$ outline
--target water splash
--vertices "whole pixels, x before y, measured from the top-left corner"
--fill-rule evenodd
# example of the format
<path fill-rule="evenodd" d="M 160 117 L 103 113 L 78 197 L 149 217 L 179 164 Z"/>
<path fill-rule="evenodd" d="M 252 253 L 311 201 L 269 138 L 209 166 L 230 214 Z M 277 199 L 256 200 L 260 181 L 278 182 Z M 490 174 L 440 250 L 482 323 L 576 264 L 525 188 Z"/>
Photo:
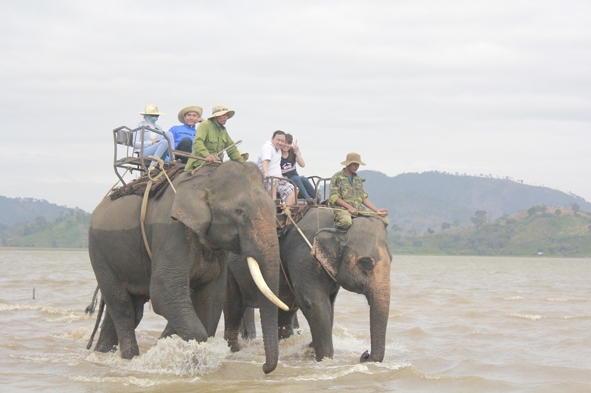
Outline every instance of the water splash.
<path fill-rule="evenodd" d="M 225 340 L 218 338 L 210 338 L 207 342 L 199 343 L 195 340 L 185 341 L 177 336 L 159 339 L 156 345 L 149 349 L 147 353 L 130 361 L 126 368 L 129 370 L 153 373 L 166 374 L 180 376 L 195 376 L 207 374 L 217 371 L 221 366 L 223 362 L 230 354 L 230 350 Z"/>

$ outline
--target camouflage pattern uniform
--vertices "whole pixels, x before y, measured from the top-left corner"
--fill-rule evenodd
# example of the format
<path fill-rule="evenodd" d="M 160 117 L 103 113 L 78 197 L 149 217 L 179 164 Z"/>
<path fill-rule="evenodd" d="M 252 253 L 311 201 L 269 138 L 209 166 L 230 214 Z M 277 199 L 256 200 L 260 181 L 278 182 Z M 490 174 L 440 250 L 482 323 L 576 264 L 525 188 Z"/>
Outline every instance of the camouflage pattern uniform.
<path fill-rule="evenodd" d="M 366 180 L 361 178 L 354 172 L 353 179 L 351 182 L 344 169 L 334 174 L 331 180 L 329 201 L 328 201 L 329 207 L 336 207 L 335 214 L 335 227 L 339 229 L 347 230 L 352 224 L 353 217 L 348 210 L 337 205 L 336 202 L 339 197 L 359 211 L 359 215 L 363 215 L 374 212 L 363 205 L 363 201 L 369 196 L 365 193 L 362 183 Z M 382 217 L 376 214 L 371 214 L 370 217 L 380 219 L 386 226 L 390 223 L 386 217 Z"/>

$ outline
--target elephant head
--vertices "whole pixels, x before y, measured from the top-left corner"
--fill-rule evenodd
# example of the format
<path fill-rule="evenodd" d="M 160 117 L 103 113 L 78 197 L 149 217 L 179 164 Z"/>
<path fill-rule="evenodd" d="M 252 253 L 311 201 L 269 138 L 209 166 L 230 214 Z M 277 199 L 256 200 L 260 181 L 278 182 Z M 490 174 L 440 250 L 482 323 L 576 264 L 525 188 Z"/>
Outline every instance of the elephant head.
<path fill-rule="evenodd" d="M 189 229 L 196 234 L 200 242 L 213 249 L 224 249 L 247 257 L 251 273 L 262 291 L 270 300 L 260 308 L 266 356 L 266 362 L 262 369 L 267 373 L 273 371 L 278 362 L 277 306 L 288 309 L 275 295 L 278 291 L 279 279 L 279 245 L 276 232 L 275 215 L 276 208 L 272 200 L 264 190 L 261 174 L 254 164 L 231 161 L 223 164 L 208 175 L 194 175 L 178 183 L 177 190 L 172 210 L 173 219 L 179 220 Z"/>
<path fill-rule="evenodd" d="M 329 274 L 346 290 L 365 295 L 370 307 L 371 354 L 365 352 L 361 357 L 361 361 L 382 361 L 385 353 L 385 343 L 390 301 L 390 278 L 391 256 L 387 244 L 386 231 L 382 222 L 373 218 L 358 217 L 354 219 L 351 227 L 346 231 L 330 228 L 322 229 L 316 233 L 311 253 L 322 265 Z"/>

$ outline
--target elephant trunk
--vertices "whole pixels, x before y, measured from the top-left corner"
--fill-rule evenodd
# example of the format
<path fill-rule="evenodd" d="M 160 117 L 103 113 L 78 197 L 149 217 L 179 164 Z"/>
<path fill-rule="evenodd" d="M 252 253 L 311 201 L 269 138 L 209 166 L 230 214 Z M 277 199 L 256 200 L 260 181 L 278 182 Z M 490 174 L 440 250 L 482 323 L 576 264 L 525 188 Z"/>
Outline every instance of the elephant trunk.
<path fill-rule="evenodd" d="M 387 281 L 375 286 L 374 290 L 368 295 L 368 300 L 370 307 L 370 323 L 371 345 L 371 353 L 365 352 L 360 359 L 361 362 L 382 362 L 385 354 L 385 346 L 387 326 L 389 314 L 390 302 L 390 284 L 388 279 Z"/>
<path fill-rule="evenodd" d="M 263 336 L 263 340 L 266 358 L 263 368 L 264 373 L 267 374 L 275 370 L 278 363 L 278 330 L 277 326 L 278 316 L 278 309 L 272 302 L 265 298 L 260 298 L 260 308 L 261 324 Z"/>
<path fill-rule="evenodd" d="M 278 363 L 278 307 L 286 309 L 286 305 L 277 298 L 279 291 L 279 244 L 274 227 L 271 227 L 270 236 L 266 236 L 261 229 L 271 225 L 274 221 L 259 223 L 254 227 L 260 229 L 250 233 L 250 239 L 254 238 L 255 242 L 243 242 L 242 247 L 242 253 L 246 256 L 249 269 L 252 277 L 260 291 L 259 303 L 266 361 L 262 370 L 267 373 L 274 371 Z"/>

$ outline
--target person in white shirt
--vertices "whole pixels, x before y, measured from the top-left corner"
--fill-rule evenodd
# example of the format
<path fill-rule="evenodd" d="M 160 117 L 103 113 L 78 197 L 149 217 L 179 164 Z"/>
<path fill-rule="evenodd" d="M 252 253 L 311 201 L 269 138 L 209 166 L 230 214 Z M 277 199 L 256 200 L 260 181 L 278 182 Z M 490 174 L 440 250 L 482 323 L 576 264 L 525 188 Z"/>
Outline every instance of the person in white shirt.
<path fill-rule="evenodd" d="M 268 181 L 268 177 L 283 177 L 280 165 L 282 155 L 281 150 L 285 142 L 285 132 L 278 130 L 273 133 L 271 141 L 267 141 L 262 147 L 257 161 L 257 165 L 264 177 L 267 188 L 273 199 L 278 191 L 280 199 L 288 205 L 295 205 L 296 199 L 293 185 L 289 182 L 276 179 L 273 181 Z"/>

